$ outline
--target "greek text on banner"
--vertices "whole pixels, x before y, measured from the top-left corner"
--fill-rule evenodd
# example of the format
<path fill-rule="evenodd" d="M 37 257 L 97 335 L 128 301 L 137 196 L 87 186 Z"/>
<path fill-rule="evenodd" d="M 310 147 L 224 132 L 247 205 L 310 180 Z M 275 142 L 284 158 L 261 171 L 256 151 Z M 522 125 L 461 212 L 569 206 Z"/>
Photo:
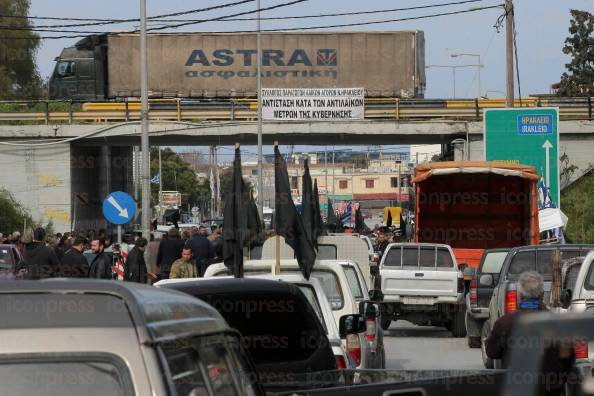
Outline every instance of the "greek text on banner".
<path fill-rule="evenodd" d="M 262 88 L 262 118 L 268 120 L 351 120 L 364 118 L 364 88 L 336 88 L 318 89 L 312 88 L 294 89 L 272 88 Z"/>

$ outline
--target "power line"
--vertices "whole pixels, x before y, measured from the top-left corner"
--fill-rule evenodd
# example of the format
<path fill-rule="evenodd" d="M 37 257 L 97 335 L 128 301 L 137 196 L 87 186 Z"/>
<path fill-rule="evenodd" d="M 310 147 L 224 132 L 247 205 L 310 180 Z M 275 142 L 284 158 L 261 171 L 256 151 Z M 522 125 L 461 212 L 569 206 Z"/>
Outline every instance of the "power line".
<path fill-rule="evenodd" d="M 259 18 L 262 20 L 267 20 L 271 21 L 275 20 L 306 19 L 331 17 L 365 15 L 383 13 L 405 11 L 449 6 L 470 3 L 483 2 L 486 0 L 465 0 L 461 1 L 442 3 L 400 8 L 386 9 L 366 11 L 336 13 L 309 15 L 269 17 Z M 75 27 L 92 26 L 108 24 L 116 24 L 139 21 L 129 19 L 121 20 L 116 19 L 112 20 L 98 20 L 98 23 L 69 24 L 70 25 L 45 25 L 35 26 L 35 28 L 62 28 Z M 164 19 L 160 16 L 150 17 L 152 22 L 171 23 L 185 22 L 192 23 L 198 23 L 202 20 L 180 19 Z M 252 21 L 258 19 L 254 17 L 246 18 L 235 18 L 227 16 L 214 22 L 245 21 Z"/>
<path fill-rule="evenodd" d="M 244 15 L 252 14 L 258 12 L 266 11 L 280 8 L 309 1 L 310 0 L 293 0 L 291 1 L 267 7 L 261 8 L 258 10 L 251 10 L 214 18 L 199 20 L 197 21 L 187 22 L 159 27 L 149 28 L 148 31 L 155 31 L 169 29 L 173 29 L 181 27 L 195 24 L 200 23 L 217 21 L 226 18 Z"/>
<path fill-rule="evenodd" d="M 140 22 L 140 19 L 136 18 L 124 19 L 106 19 L 84 18 L 47 17 L 19 15 L 0 15 L 0 18 L 20 19 L 39 20 L 79 21 L 90 21 L 97 22 L 96 25 L 119 23 Z M 153 16 L 146 18 L 149 20 L 179 16 L 225 8 L 231 7 L 255 1 L 256 0 L 238 0 L 238 1 L 197 9 Z M 91 26 L 96 24 L 82 24 L 78 25 L 61 25 L 47 26 L 50 27 L 64 27 L 87 26 Z"/>
<path fill-rule="evenodd" d="M 379 24 L 405 21 L 425 19 L 444 16 L 448 16 L 467 13 L 475 12 L 502 7 L 505 4 L 499 4 L 491 6 L 479 7 L 463 10 L 434 14 L 403 18 L 373 21 L 359 22 L 344 24 L 325 25 L 315 26 L 309 26 L 290 28 L 266 29 L 262 29 L 263 32 L 282 32 L 308 30 L 319 30 L 333 28 L 345 27 L 362 26 Z M 40 36 L 39 39 L 53 39 L 76 38 L 87 37 L 84 35 L 73 35 L 69 36 Z M 239 30 L 235 31 L 219 31 L 201 32 L 204 33 L 255 33 L 255 30 Z M 22 39 L 25 37 L 0 37 L 0 39 Z M 163 30 L 172 27 L 161 27 L 159 28 L 148 29 L 150 30 Z M 289 3 L 291 4 L 309 0 L 298 0 Z M 204 20 L 201 22 L 209 22 L 214 20 Z M 218 20 L 221 18 L 216 18 L 214 19 Z M 190 34 L 189 32 L 184 34 Z M 103 32 L 107 34 L 108 32 Z M 195 23 L 187 23 L 191 24 Z"/>
<path fill-rule="evenodd" d="M 208 22 L 218 21 L 224 18 L 243 15 L 252 14 L 259 11 L 264 11 L 271 10 L 305 2 L 311 0 L 293 0 L 288 2 L 283 3 L 267 7 L 261 8 L 258 10 L 251 10 L 224 16 L 193 21 L 170 25 L 166 25 L 147 29 L 149 31 L 156 31 L 170 29 L 174 29 L 185 26 L 190 25 Z M 97 34 L 106 34 L 111 32 L 95 31 L 79 31 L 63 30 L 43 29 L 35 27 L 21 27 L 17 28 L 9 26 L 0 26 L 0 30 L 19 30 L 44 32 L 63 33 L 74 33 Z M 117 32 L 123 34 L 137 33 L 138 29 L 133 31 Z M 54 38 L 75 38 L 76 36 L 60 36 Z M 49 39 L 55 37 L 40 37 L 43 39 Z M 243 0 L 243 2 L 248 1 L 254 1 L 252 0 Z M 81 37 L 85 36 L 77 36 Z"/>

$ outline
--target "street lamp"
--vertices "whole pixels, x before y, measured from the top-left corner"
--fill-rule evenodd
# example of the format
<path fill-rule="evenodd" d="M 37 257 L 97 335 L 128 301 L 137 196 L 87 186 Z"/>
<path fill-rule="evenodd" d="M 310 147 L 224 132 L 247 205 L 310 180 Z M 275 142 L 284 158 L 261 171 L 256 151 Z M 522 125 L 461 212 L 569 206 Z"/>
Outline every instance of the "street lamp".
<path fill-rule="evenodd" d="M 456 69 L 458 68 L 471 67 L 476 67 L 476 65 L 427 65 L 426 68 L 451 68 L 453 73 L 453 97 L 451 98 L 455 99 L 456 97 Z"/>
<path fill-rule="evenodd" d="M 453 58 L 464 56 L 468 56 L 477 57 L 478 59 L 478 63 L 476 64 L 478 75 L 478 94 L 477 98 L 481 98 L 481 69 L 483 66 L 480 59 L 480 54 L 468 53 L 455 53 L 450 55 Z"/>

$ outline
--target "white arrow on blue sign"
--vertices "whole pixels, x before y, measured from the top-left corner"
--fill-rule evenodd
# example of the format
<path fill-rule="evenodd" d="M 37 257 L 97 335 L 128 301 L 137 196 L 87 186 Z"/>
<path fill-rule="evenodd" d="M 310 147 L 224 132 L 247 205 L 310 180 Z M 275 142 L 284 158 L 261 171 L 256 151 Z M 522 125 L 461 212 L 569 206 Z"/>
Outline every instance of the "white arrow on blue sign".
<path fill-rule="evenodd" d="M 103 213 L 106 220 L 113 224 L 120 225 L 125 224 L 132 220 L 137 210 L 137 204 L 129 194 L 119 191 L 110 193 L 107 198 L 103 202 Z"/>

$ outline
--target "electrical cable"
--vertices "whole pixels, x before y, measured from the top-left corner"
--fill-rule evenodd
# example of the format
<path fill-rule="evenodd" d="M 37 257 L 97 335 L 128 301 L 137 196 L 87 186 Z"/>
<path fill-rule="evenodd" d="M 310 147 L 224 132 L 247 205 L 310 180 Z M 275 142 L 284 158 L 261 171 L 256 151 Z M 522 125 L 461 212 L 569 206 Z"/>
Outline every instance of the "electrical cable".
<path fill-rule="evenodd" d="M 259 18 L 262 20 L 270 20 L 306 19 L 345 16 L 365 15 L 381 13 L 396 12 L 413 10 L 442 7 L 469 3 L 482 2 L 486 0 L 464 0 L 460 1 L 443 3 L 400 8 L 350 12 L 324 14 L 291 16 L 267 17 Z M 102 23 L 93 23 L 54 25 L 45 25 L 33 26 L 36 28 L 64 28 L 75 27 L 92 26 L 106 24 L 117 24 L 133 22 L 139 22 L 139 20 L 119 20 L 115 19 L 113 20 L 97 20 Z M 202 20 L 164 19 L 161 16 L 149 17 L 150 22 L 170 23 L 189 22 L 199 23 Z M 243 21 L 253 21 L 258 19 L 256 17 L 244 18 L 238 18 L 226 17 L 215 22 Z"/>
<path fill-rule="evenodd" d="M 49 20 L 72 21 L 92 21 L 99 22 L 96 24 L 62 25 L 55 25 L 51 27 L 65 27 L 88 26 L 107 24 L 140 22 L 140 18 L 120 19 L 104 19 L 82 18 L 47 17 L 16 15 L 0 15 L 0 18 L 39 20 Z M 253 2 L 256 0 L 241 0 L 233 2 L 197 9 L 173 13 L 150 16 L 146 19 L 150 20 L 186 15 L 196 13 L 231 7 L 247 3 Z"/>
<path fill-rule="evenodd" d="M 291 28 L 263 29 L 260 31 L 265 32 L 284 32 L 291 31 L 314 30 L 320 30 L 332 28 L 347 27 L 362 26 L 387 23 L 406 21 L 425 19 L 444 16 L 456 15 L 466 13 L 475 12 L 502 7 L 505 4 L 499 4 L 491 6 L 480 7 L 444 13 L 432 14 L 413 17 L 372 21 L 330 25 L 310 26 Z M 75 35 L 71 36 L 41 36 L 36 38 L 43 39 L 53 39 L 76 38 L 87 37 L 84 35 Z M 221 33 L 255 33 L 257 30 L 238 30 L 236 31 L 217 31 L 201 32 L 210 34 Z M 29 39 L 31 38 L 19 37 L 0 37 L 0 39 Z M 170 27 L 160 27 L 158 28 L 154 28 L 151 30 L 163 30 Z M 291 4 L 309 0 L 296 0 L 289 3 Z M 193 34 L 190 32 L 181 32 L 184 34 Z M 214 20 L 205 20 L 202 22 L 210 22 Z M 218 20 L 219 18 L 214 18 Z"/>

